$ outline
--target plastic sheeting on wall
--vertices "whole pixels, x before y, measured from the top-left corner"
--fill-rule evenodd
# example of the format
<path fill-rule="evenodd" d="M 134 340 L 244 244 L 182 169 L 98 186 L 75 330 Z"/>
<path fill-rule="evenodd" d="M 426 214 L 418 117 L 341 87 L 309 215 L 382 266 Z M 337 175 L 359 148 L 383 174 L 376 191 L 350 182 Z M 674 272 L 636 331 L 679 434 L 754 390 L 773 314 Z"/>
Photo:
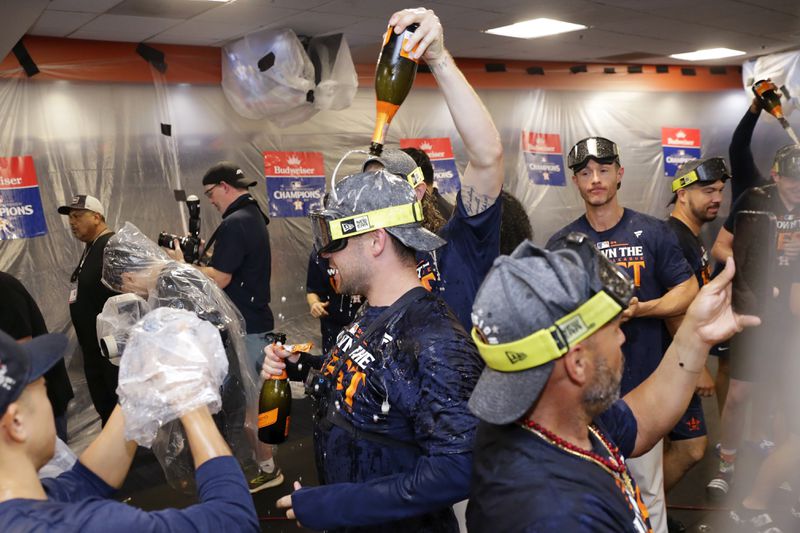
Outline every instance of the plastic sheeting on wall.
<path fill-rule="evenodd" d="M 747 97 L 752 98 L 751 88 L 756 81 L 769 78 L 784 92 L 788 91 L 788 95 L 782 95 L 789 105 L 784 104 L 784 112 L 787 116 L 791 114 L 795 108 L 800 107 L 800 51 L 792 51 L 768 55 L 746 61 L 742 67 L 742 78 Z"/>
<path fill-rule="evenodd" d="M 233 112 L 220 87 L 163 85 L 157 91 L 146 85 L 47 82 L 18 79 L 0 82 L 0 156 L 33 155 L 49 234 L 39 238 L 0 242 L 0 268 L 22 279 L 41 307 L 51 331 L 71 331 L 68 308 L 69 278 L 84 246 L 71 236 L 66 218 L 57 214 L 55 208 L 76 193 L 94 194 L 104 203 L 110 227 L 119 228 L 128 219 L 154 239 L 160 231 L 181 232 L 184 206 L 173 201 L 176 168 L 185 190 L 202 198 L 201 178 L 206 169 L 221 158 L 239 163 L 247 175 L 261 178 L 253 193 L 264 208 L 267 204 L 262 151 L 267 150 L 322 151 L 327 177 L 345 150 L 368 147 L 374 119 L 374 96 L 371 90 L 358 90 L 351 107 L 343 111 L 322 111 L 304 123 L 283 128 L 266 120 L 248 120 Z M 560 133 L 565 152 L 577 139 L 594 134 L 607 136 L 620 144 L 625 174 L 620 195 L 623 205 L 661 217 L 666 215 L 670 181 L 664 177 L 661 144 L 661 126 L 701 128 L 704 155 L 725 155 L 732 131 L 750 103 L 739 90 L 716 93 L 663 93 L 494 90 L 479 92 L 499 128 L 506 154 L 506 188 L 523 202 L 532 221 L 538 243 L 582 212 L 583 205 L 568 176 L 566 187 L 535 186 L 527 176 L 519 139 L 521 130 Z M 291 342 L 301 342 L 318 333 L 318 323 L 309 316 L 305 296 L 305 270 L 311 243 L 310 224 L 303 218 L 273 219 L 269 227 L 273 255 L 272 298 L 277 330 L 288 332 Z M 463 173 L 467 157 L 441 94 L 435 90 L 415 90 L 402 107 L 389 130 L 389 144 L 405 137 L 451 137 L 458 169 Z M 760 167 L 766 170 L 785 135 L 773 118 L 762 116 L 754 138 L 754 151 Z M 206 200 L 202 200 L 202 236 L 208 239 L 221 217 Z M 167 144 L 159 128 L 166 115 L 173 128 Z M 341 172 L 354 172 L 359 164 L 355 158 Z"/>

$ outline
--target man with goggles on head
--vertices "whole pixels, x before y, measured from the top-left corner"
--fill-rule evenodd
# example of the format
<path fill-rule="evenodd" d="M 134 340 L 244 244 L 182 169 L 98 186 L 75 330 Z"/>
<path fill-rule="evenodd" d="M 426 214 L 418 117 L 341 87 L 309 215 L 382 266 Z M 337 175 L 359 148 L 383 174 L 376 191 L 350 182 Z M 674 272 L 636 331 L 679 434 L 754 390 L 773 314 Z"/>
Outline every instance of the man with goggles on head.
<path fill-rule="evenodd" d="M 730 174 L 723 159 L 719 156 L 685 162 L 678 170 L 671 184 L 673 208 L 667 223 L 677 237 L 682 252 L 701 287 L 710 281 L 712 272 L 708 252 L 699 237 L 703 225 L 716 219 L 722 200 L 722 195 L 726 180 L 730 179 Z M 714 394 L 715 383 L 708 369 L 704 369 L 698 383 L 698 388 L 686 412 L 665 441 L 664 462 L 664 489 L 666 494 L 703 456 L 707 446 L 707 430 L 700 396 L 708 397 Z M 668 328 L 672 334 L 677 328 L 682 317 L 677 317 L 667 321 Z M 719 383 L 727 383 L 727 371 L 718 372 Z M 727 365 L 727 357 L 718 358 L 719 366 Z"/>
<path fill-rule="evenodd" d="M 526 241 L 510 255 L 499 258 L 481 286 L 473 309 L 473 337 L 486 366 L 468 404 L 480 420 L 475 442 L 473 476 L 467 518 L 469 532 L 522 531 L 651 532 L 647 509 L 625 459 L 646 453 L 669 431 L 687 407 L 710 346 L 748 325 L 757 324 L 758 318 L 737 315 L 730 309 L 730 285 L 734 272 L 732 260 L 721 274 L 700 292 L 661 362 L 649 378 L 619 399 L 623 368 L 621 317 L 634 291 L 632 280 L 602 256 L 584 234 L 570 233 L 552 243 L 553 252 L 541 249 Z"/>
<path fill-rule="evenodd" d="M 635 292 L 628 308 L 622 315 L 622 329 L 627 340 L 623 347 L 625 362 L 621 386 L 622 393 L 626 394 L 645 380 L 658 366 L 668 342 L 665 334 L 664 319 L 683 314 L 698 290 L 697 282 L 681 252 L 676 236 L 663 221 L 621 206 L 617 194 L 625 170 L 620 163 L 620 153 L 615 143 L 603 137 L 589 137 L 578 142 L 568 153 L 568 165 L 573 171 L 573 180 L 584 202 L 586 213 L 557 232 L 548 243 L 548 247 L 571 232 L 583 232 L 608 259 L 625 269 L 634 282 Z M 663 487 L 662 452 L 660 443 L 648 454 L 628 463 L 641 489 L 643 498 L 651 513 L 651 522 L 656 533 L 667 533 Z"/>
<path fill-rule="evenodd" d="M 287 508 L 287 516 L 313 530 L 402 532 L 413 531 L 458 531 L 452 505 L 467 497 L 471 468 L 471 449 L 477 421 L 468 410 L 467 401 L 483 366 L 472 342 L 446 304 L 436 294 L 423 289 L 416 274 L 416 252 L 436 250 L 446 242 L 422 226 L 422 208 L 408 177 L 381 170 L 352 175 L 333 182 L 325 209 L 311 215 L 315 248 L 334 270 L 340 292 L 365 296 L 367 301 L 358 312 L 353 323 L 340 332 L 335 346 L 323 362 L 321 375 L 316 376 L 315 454 L 322 487 L 301 488 L 279 500 L 278 507 Z M 266 378 L 279 373 L 299 357 L 276 346 L 268 346 L 261 374 Z"/>
<path fill-rule="evenodd" d="M 728 493 L 734 474 L 738 446 L 742 438 L 747 407 L 756 387 L 769 386 L 773 391 L 778 383 L 778 405 L 783 408 L 789 437 L 765 462 L 758 482 L 737 515 L 741 522 L 757 521 L 769 506 L 773 492 L 784 480 L 781 476 L 791 470 L 794 459 L 800 455 L 800 421 L 797 416 L 796 395 L 796 375 L 787 371 L 796 357 L 795 344 L 789 341 L 789 332 L 796 330 L 796 319 L 792 313 L 792 284 L 798 280 L 796 273 L 800 267 L 800 172 L 800 146 L 788 145 L 777 151 L 772 170 L 773 184 L 748 189 L 738 198 L 718 235 L 712 251 L 715 258 L 721 260 L 733 255 L 734 223 L 737 213 L 744 211 L 765 211 L 775 215 L 777 224 L 777 260 L 773 284 L 778 290 L 778 297 L 766 303 L 762 318 L 764 325 L 733 338 L 730 344 L 730 385 L 721 420 L 720 466 L 717 475 L 709 482 L 707 489 L 710 495 L 721 497 Z M 788 453 L 789 445 L 795 451 Z"/>

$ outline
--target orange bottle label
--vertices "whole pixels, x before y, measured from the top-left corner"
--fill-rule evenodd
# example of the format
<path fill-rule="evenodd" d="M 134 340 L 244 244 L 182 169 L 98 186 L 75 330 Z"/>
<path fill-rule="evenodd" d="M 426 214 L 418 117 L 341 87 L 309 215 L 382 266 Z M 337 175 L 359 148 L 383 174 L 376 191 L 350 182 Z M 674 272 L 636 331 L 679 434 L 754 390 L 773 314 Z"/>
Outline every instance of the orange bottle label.
<path fill-rule="evenodd" d="M 290 422 L 291 416 L 287 416 L 286 419 L 286 421 L 284 433 L 284 437 L 288 437 L 289 432 Z"/>
<path fill-rule="evenodd" d="M 410 56 L 411 53 L 416 51 L 417 46 L 410 50 L 406 51 L 406 45 L 413 35 L 413 32 L 405 31 L 402 35 L 402 44 L 400 52 L 400 56 L 411 60 L 418 64 L 418 59 Z"/>
<path fill-rule="evenodd" d="M 288 345 L 284 347 L 286 350 L 294 353 L 299 352 L 309 352 L 313 347 L 313 342 L 308 342 L 306 343 L 300 343 L 292 345 Z"/>
<path fill-rule="evenodd" d="M 385 136 L 391 121 L 399 109 L 398 105 L 380 100 L 376 102 L 377 109 L 376 124 L 372 139 L 373 142 L 380 144 L 384 144 Z"/>
<path fill-rule="evenodd" d="M 272 425 L 277 422 L 278 414 L 278 407 L 258 415 L 258 428 L 264 428 Z"/>

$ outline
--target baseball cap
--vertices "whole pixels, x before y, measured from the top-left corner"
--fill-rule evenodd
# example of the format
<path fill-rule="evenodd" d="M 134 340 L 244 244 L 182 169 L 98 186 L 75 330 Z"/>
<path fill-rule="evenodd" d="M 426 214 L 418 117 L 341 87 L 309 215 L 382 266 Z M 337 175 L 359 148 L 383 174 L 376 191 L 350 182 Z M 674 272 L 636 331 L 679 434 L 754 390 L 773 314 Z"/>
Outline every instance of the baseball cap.
<path fill-rule="evenodd" d="M 344 177 L 333 184 L 325 209 L 311 214 L 315 248 L 318 253 L 323 252 L 335 241 L 383 228 L 409 248 L 421 251 L 431 251 L 445 244 L 445 240 L 421 226 L 423 216 L 421 204 L 417 201 L 415 192 L 412 186 L 404 177 L 393 174 L 386 169 L 376 171 L 359 173 Z"/>
<path fill-rule="evenodd" d="M 362 166 L 362 170 L 366 171 L 367 167 L 372 163 L 379 163 L 389 172 L 400 176 L 407 179 L 415 187 L 420 183 L 424 181 L 424 175 L 422 169 L 410 155 L 401 150 L 388 148 L 383 150 L 380 156 L 370 155 L 365 161 Z"/>
<path fill-rule="evenodd" d="M 239 166 L 227 161 L 222 161 L 208 169 L 202 180 L 203 185 L 219 184 L 225 182 L 239 189 L 245 189 L 256 185 L 257 181 L 247 179 Z"/>
<path fill-rule="evenodd" d="M 569 151 L 567 161 L 567 166 L 574 172 L 580 172 L 587 164 L 591 158 L 602 164 L 619 163 L 619 150 L 616 144 L 612 141 L 603 137 L 587 137 L 577 142 Z"/>
<path fill-rule="evenodd" d="M 63 357 L 69 341 L 65 335 L 58 333 L 42 335 L 23 343 L 19 343 L 6 333 L 0 330 L 0 414 L 4 414 L 9 405 L 18 399 L 25 387 L 42 376 L 56 364 Z"/>
<path fill-rule="evenodd" d="M 795 178 L 800 178 L 800 146 L 795 144 L 790 144 L 779 149 L 776 153 L 773 165 L 773 169 L 782 177 Z"/>
<path fill-rule="evenodd" d="M 683 164 L 679 168 L 672 183 L 672 193 L 695 183 L 711 183 L 721 180 L 725 181 L 731 177 L 723 158 L 719 157 L 713 157 L 687 161 Z"/>
<path fill-rule="evenodd" d="M 469 401 L 470 411 L 483 420 L 497 425 L 510 423 L 522 417 L 536 401 L 550 376 L 556 360 L 568 352 L 571 346 L 587 338 L 619 314 L 626 306 L 633 293 L 633 284 L 628 276 L 599 253 L 584 234 L 572 233 L 555 242 L 553 252 L 537 247 L 531 241 L 523 241 L 511 255 L 497 258 L 477 294 L 473 307 L 472 319 L 474 325 L 472 336 L 486 365 Z"/>
<path fill-rule="evenodd" d="M 69 203 L 58 207 L 58 214 L 67 215 L 73 210 L 87 210 L 95 212 L 105 217 L 105 211 L 103 206 L 97 198 L 89 195 L 77 195 L 72 197 Z"/>

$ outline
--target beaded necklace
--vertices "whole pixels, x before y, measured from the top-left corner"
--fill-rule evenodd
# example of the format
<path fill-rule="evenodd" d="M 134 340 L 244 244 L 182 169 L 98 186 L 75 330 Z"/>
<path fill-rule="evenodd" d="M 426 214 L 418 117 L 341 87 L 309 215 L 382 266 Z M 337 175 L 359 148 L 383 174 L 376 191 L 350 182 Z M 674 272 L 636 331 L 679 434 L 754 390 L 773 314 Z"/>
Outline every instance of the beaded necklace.
<path fill-rule="evenodd" d="M 585 450 L 563 439 L 531 420 L 520 422 L 520 426 L 534 434 L 546 442 L 572 455 L 597 465 L 617 480 L 622 482 L 629 495 L 635 498 L 635 493 L 631 478 L 625 465 L 624 460 L 617 447 L 606 440 L 602 434 L 593 424 L 588 426 L 589 431 L 601 442 L 611 458 L 604 457 L 590 450 Z"/>

